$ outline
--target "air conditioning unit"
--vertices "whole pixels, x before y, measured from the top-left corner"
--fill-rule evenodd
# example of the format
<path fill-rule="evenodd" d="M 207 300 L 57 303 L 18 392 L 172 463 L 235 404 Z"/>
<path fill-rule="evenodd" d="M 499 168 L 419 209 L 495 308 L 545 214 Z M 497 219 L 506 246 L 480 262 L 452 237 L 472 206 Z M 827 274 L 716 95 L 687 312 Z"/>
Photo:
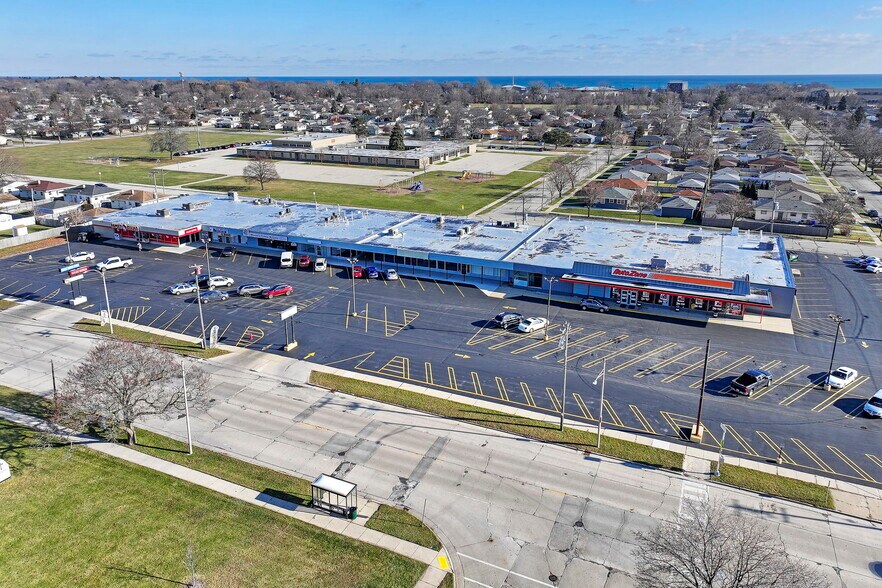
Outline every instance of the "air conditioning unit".
<path fill-rule="evenodd" d="M 388 235 L 394 237 L 398 237 L 402 235 L 400 231 L 397 227 L 393 227 L 387 230 Z"/>
<path fill-rule="evenodd" d="M 170 210 L 166 208 L 161 208 L 163 209 L 157 209 L 156 212 L 156 216 L 162 217 L 166 218 L 171 217 L 171 210 Z"/>
<path fill-rule="evenodd" d="M 461 238 L 465 236 L 467 233 L 466 229 L 464 228 L 459 228 L 461 229 L 457 229 L 457 237 Z"/>
<path fill-rule="evenodd" d="M 666 260 L 661 258 L 655 257 L 651 259 L 651 269 L 655 269 L 657 270 L 666 268 Z"/>
<path fill-rule="evenodd" d="M 232 201 L 237 202 L 239 201 L 239 196 L 238 192 L 234 191 L 230 191 L 227 195 Z"/>
<path fill-rule="evenodd" d="M 774 242 L 770 241 L 761 241 L 758 245 L 758 249 L 762 251 L 773 251 L 774 249 Z"/>
<path fill-rule="evenodd" d="M 688 244 L 701 244 L 702 242 L 702 236 L 700 235 L 690 234 L 687 239 Z"/>

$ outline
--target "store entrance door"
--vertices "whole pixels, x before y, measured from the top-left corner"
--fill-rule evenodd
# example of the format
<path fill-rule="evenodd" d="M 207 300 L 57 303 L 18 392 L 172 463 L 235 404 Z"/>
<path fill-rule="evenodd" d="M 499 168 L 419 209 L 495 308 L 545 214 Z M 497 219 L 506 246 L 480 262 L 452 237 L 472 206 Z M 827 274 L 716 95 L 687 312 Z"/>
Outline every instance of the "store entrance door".
<path fill-rule="evenodd" d="M 636 290 L 622 290 L 620 300 L 620 305 L 623 307 L 632 308 L 636 308 L 637 305 L 638 293 Z"/>

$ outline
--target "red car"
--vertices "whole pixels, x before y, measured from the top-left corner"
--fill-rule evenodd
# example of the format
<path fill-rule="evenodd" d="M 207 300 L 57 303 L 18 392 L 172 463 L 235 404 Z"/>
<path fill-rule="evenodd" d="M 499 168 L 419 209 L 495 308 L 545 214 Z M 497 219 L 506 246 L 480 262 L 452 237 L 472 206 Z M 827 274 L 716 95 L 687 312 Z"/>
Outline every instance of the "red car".
<path fill-rule="evenodd" d="M 311 264 L 310 256 L 306 254 L 302 254 L 298 260 L 298 267 L 303 268 L 309 268 Z"/>
<path fill-rule="evenodd" d="M 354 266 L 353 269 L 353 277 L 356 278 L 362 278 L 364 275 L 364 271 L 362 266 Z"/>
<path fill-rule="evenodd" d="M 271 299 L 277 296 L 283 296 L 281 295 L 290 296 L 293 292 L 293 287 L 289 284 L 278 284 L 264 290 L 261 294 L 261 296 L 268 299 Z"/>

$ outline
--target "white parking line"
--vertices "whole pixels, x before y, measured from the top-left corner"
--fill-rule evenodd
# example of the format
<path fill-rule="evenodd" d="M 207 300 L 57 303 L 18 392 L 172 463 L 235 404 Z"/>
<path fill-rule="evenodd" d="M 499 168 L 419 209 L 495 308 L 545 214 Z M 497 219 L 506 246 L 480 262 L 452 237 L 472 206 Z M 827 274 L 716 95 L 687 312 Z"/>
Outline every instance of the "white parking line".
<path fill-rule="evenodd" d="M 483 588 L 494 588 L 491 586 L 483 583 L 473 579 L 467 577 L 463 577 L 463 581 L 474 584 Z"/>
<path fill-rule="evenodd" d="M 524 579 L 549 588 L 555 588 L 554 585 L 524 575 L 479 559 L 457 552 L 460 557 L 468 559 L 486 565 L 490 567 Z"/>

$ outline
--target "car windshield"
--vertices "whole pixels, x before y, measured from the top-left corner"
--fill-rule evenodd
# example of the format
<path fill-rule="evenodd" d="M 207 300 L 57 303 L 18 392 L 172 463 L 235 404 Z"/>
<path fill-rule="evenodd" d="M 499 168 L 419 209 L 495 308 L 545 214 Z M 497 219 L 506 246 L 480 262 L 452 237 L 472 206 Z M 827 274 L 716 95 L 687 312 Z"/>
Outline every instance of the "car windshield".
<path fill-rule="evenodd" d="M 848 376 L 847 372 L 843 370 L 837 369 L 831 375 L 832 377 L 837 378 L 844 379 Z"/>
<path fill-rule="evenodd" d="M 882 407 L 882 397 L 875 396 L 871 398 L 870 398 L 868 402 L 870 405 L 878 407 Z"/>
<path fill-rule="evenodd" d="M 758 380 L 755 376 L 748 374 L 742 374 L 738 379 L 737 377 L 736 383 L 743 385 L 749 385 L 754 383 Z"/>

